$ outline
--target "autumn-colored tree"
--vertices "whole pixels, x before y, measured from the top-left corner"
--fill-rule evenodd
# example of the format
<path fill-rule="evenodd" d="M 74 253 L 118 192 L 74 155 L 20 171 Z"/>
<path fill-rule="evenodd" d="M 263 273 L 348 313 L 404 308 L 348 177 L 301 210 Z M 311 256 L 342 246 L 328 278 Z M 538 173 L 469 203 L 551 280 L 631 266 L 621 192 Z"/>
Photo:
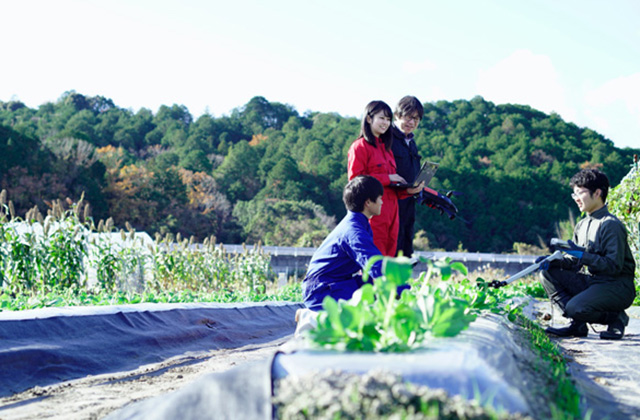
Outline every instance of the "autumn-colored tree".
<path fill-rule="evenodd" d="M 208 225 L 200 228 L 200 234 L 194 236 L 206 237 L 208 232 L 218 237 L 224 236 L 224 233 L 220 229 L 231 222 L 231 216 L 232 208 L 231 204 L 224 195 L 219 190 L 216 182 L 213 177 L 202 172 L 194 172 L 184 169 L 179 170 L 181 179 L 186 188 L 188 201 L 188 206 L 191 211 L 199 215 L 199 219 Z"/>
<path fill-rule="evenodd" d="M 158 215 L 158 203 L 150 199 L 151 193 L 150 187 L 153 176 L 146 168 L 135 165 L 126 165 L 120 168 L 116 167 L 108 168 L 107 174 L 108 182 L 105 192 L 110 211 L 110 215 L 116 224 L 123 227 L 127 221 L 138 230 L 144 230 L 149 226 L 151 221 L 156 220 Z"/>

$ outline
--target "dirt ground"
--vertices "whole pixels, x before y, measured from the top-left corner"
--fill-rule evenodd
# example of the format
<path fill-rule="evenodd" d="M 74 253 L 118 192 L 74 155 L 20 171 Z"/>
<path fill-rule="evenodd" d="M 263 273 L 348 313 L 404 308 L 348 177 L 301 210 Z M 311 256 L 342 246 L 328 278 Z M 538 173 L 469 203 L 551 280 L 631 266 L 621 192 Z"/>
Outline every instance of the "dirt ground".
<path fill-rule="evenodd" d="M 173 391 L 193 381 L 203 374 L 223 371 L 242 364 L 263 360 L 273 355 L 280 345 L 289 340 L 290 336 L 261 344 L 253 344 L 234 349 L 219 350 L 175 357 L 160 363 L 152 364 L 130 371 L 91 376 L 44 387 L 36 387 L 24 392 L 0 399 L 0 420 L 37 419 L 101 419 L 114 411 L 134 402 Z"/>
<path fill-rule="evenodd" d="M 626 311 L 630 318 L 623 340 L 600 340 L 599 331 L 606 330 L 605 326 L 591 324 L 588 336 L 583 338 L 553 338 L 562 350 L 568 363 L 569 370 L 582 396 L 582 407 L 585 415 L 590 415 L 591 419 L 627 420 L 640 418 L 640 358 L 637 353 L 640 342 L 640 306 L 633 306 Z M 568 321 L 555 310 L 554 315 L 554 323 L 557 327 Z M 540 312 L 551 312 L 549 302 L 541 302 L 536 306 Z"/>

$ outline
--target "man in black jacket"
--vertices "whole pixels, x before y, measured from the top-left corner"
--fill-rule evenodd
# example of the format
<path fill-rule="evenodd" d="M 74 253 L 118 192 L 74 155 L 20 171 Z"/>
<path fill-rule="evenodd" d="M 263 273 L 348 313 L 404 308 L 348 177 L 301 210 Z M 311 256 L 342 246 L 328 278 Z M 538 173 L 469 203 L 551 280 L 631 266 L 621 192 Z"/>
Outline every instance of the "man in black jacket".
<path fill-rule="evenodd" d="M 404 96 L 398 103 L 394 112 L 394 122 L 392 128 L 393 139 L 392 148 L 395 157 L 397 173 L 410 183 L 415 179 L 420 169 L 420 156 L 413 137 L 413 133 L 418 126 L 424 114 L 424 108 L 420 101 L 414 96 Z M 416 214 L 416 197 L 410 197 L 398 201 L 399 209 L 399 229 L 397 251 L 402 252 L 404 256 L 411 257 L 413 250 L 414 226 Z"/>
<path fill-rule="evenodd" d="M 540 272 L 540 280 L 552 303 L 558 306 L 566 317 L 571 319 L 571 324 L 567 327 L 561 328 L 549 327 L 546 331 L 559 337 L 584 337 L 588 335 L 587 323 L 607 324 L 607 330 L 600 333 L 601 339 L 621 339 L 629 319 L 624 310 L 633 304 L 636 293 L 634 281 L 635 263 L 628 242 L 626 229 L 622 223 L 607 210 L 606 201 L 609 188 L 609 181 L 605 174 L 596 169 L 583 169 L 571 178 L 570 185 L 573 189 L 572 197 L 585 216 L 575 227 L 573 238 L 564 249 L 566 256 L 561 260 L 552 262 Z"/>

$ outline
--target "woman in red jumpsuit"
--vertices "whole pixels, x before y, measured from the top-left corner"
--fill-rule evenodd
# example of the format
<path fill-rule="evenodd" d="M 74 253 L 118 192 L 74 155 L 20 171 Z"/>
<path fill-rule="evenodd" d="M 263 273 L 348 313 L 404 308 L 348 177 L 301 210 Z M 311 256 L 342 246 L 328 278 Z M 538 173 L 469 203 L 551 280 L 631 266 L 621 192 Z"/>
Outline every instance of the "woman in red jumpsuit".
<path fill-rule="evenodd" d="M 396 165 L 394 156 L 391 150 L 392 138 L 390 127 L 392 116 L 391 108 L 384 101 L 372 101 L 366 107 L 362 120 L 360 137 L 351 146 L 348 153 L 348 176 L 349 180 L 359 175 L 371 175 L 380 181 L 384 188 L 382 210 L 380 216 L 373 216 L 370 220 L 374 243 L 383 255 L 392 257 L 396 255 L 397 240 L 399 227 L 398 212 L 398 198 L 405 198 L 421 191 L 422 185 L 412 189 L 396 189 L 389 187 L 393 183 L 406 183 L 407 181 L 396 173 Z"/>

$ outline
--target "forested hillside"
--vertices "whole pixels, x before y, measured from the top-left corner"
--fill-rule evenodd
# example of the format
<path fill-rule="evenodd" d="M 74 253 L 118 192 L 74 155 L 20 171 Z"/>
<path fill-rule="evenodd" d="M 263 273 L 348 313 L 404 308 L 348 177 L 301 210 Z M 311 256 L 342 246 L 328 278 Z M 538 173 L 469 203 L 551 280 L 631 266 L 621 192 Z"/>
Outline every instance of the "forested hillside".
<path fill-rule="evenodd" d="M 0 102 L 0 185 L 8 194 L 20 216 L 36 204 L 43 213 L 51 200 L 68 197 L 76 202 L 84 191 L 95 221 L 112 217 L 119 228 L 128 221 L 138 230 L 194 236 L 198 241 L 213 234 L 219 242 L 306 246 L 316 246 L 345 213 L 340 197 L 346 178 L 346 151 L 359 132 L 359 120 L 330 113 L 308 113 L 302 116 L 291 106 L 256 97 L 227 116 L 215 117 L 205 114 L 195 120 L 184 105 L 162 106 L 155 114 L 146 108 L 136 112 L 121 108 L 105 97 L 89 97 L 70 91 L 57 101 L 32 109 L 19 102 Z M 575 212 L 567 180 L 584 165 L 602 167 L 615 186 L 627 172 L 636 149 L 619 149 L 601 135 L 523 105 L 495 105 L 478 96 L 471 100 L 443 101 L 425 104 L 425 117 L 415 135 L 422 157 L 440 163 L 440 168 L 431 186 L 442 191 L 454 190 L 461 193 L 453 198 L 463 220 L 451 220 L 428 208 L 420 207 L 416 229 L 423 230 L 431 248 L 492 252 L 510 252 L 515 242 L 535 244 L 554 235 L 556 223 L 569 218 L 569 208 Z"/>

